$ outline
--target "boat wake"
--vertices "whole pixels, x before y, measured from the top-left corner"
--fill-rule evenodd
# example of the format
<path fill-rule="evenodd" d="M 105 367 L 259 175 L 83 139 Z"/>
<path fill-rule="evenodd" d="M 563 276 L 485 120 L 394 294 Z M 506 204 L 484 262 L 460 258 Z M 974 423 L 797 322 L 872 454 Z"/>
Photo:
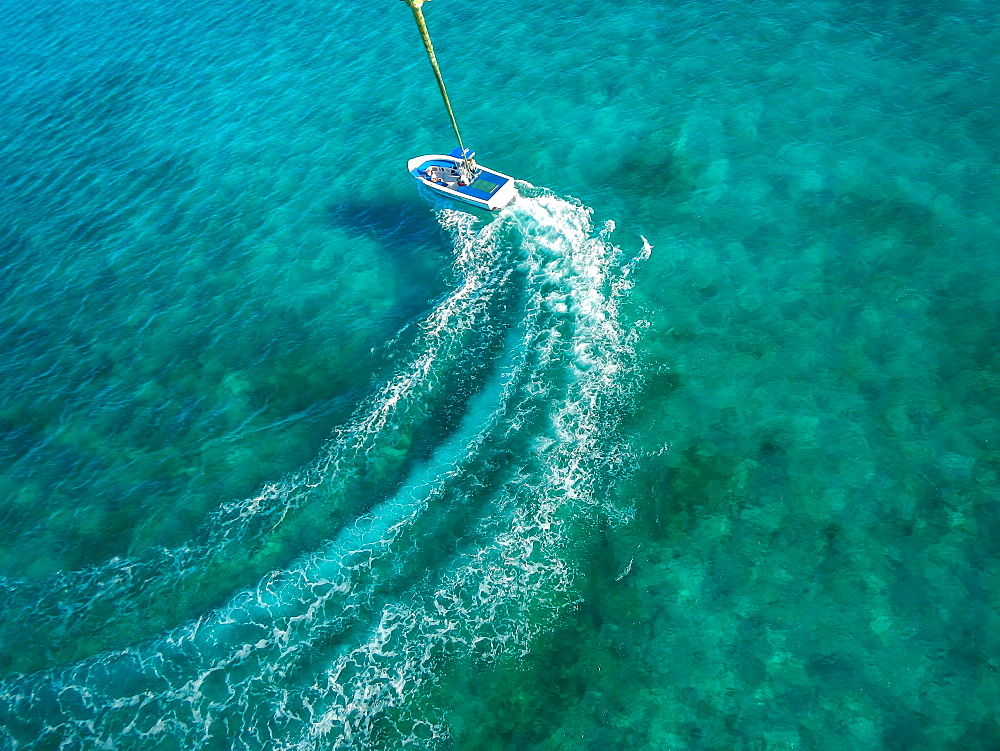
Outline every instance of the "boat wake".
<path fill-rule="evenodd" d="M 151 747 L 198 748 L 369 749 L 383 746 L 431 748 L 449 732 L 433 688 L 454 661 L 488 661 L 522 653 L 576 601 L 577 560 L 595 523 L 623 523 L 631 512 L 610 502 L 609 486 L 630 464 L 616 428 L 636 386 L 632 330 L 622 323 L 619 306 L 631 290 L 631 272 L 651 248 L 628 260 L 610 240 L 613 223 L 595 230 L 589 208 L 523 184 L 519 198 L 483 227 L 469 214 L 441 209 L 438 219 L 454 240 L 456 285 L 423 322 L 409 357 L 302 473 L 215 513 L 192 543 L 143 560 L 113 559 L 93 569 L 63 575 L 37 585 L 8 582 L 2 636 L 10 644 L 51 641 L 41 670 L 36 655 L 0 682 L 0 737 L 11 747 Z M 233 597 L 224 587 L 249 575 L 255 578 Z M 190 592 L 181 615 L 173 603 L 179 593 Z M 30 598 L 41 597 L 45 607 L 33 614 Z M 286 561 L 290 548 L 313 552 Z"/>

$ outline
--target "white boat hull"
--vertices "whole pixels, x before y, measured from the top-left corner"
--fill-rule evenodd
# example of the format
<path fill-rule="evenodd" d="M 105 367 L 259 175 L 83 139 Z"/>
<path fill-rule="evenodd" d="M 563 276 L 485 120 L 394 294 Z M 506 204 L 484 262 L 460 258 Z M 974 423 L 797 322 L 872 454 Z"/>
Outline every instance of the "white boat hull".
<path fill-rule="evenodd" d="M 435 191 L 450 198 L 477 206 L 492 211 L 499 210 L 511 202 L 518 194 L 512 177 L 481 166 L 471 185 L 461 185 L 458 178 L 461 159 L 450 155 L 433 154 L 420 156 L 408 160 L 407 169 L 418 182 Z M 437 181 L 431 178 L 431 174 L 439 176 Z"/>

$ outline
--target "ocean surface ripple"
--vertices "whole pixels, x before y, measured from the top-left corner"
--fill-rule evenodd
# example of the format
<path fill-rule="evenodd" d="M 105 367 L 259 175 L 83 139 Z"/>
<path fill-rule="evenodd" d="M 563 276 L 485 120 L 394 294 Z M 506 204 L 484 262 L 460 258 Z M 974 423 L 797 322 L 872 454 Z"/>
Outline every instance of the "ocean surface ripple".
<path fill-rule="evenodd" d="M 394 749 L 578 751 L 645 748 L 740 749 L 999 748 L 1000 561 L 1000 349 L 1000 17 L 994 3 L 971 0 L 777 3 L 701 0 L 599 4 L 430 2 L 424 8 L 464 138 L 484 164 L 520 178 L 518 201 L 488 219 L 418 192 L 403 168 L 408 158 L 456 145 L 410 14 L 403 3 L 361 4 L 0 0 L 0 583 L 0 749 Z"/>

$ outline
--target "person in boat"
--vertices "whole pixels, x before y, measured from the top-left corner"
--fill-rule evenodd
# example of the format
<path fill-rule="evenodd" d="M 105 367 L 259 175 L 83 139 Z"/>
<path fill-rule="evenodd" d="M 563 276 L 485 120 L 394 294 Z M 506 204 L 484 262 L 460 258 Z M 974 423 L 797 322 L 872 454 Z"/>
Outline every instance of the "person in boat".
<path fill-rule="evenodd" d="M 438 169 L 432 167 L 423 171 L 422 175 L 429 181 L 437 184 L 446 185 L 446 181 L 442 178 Z"/>

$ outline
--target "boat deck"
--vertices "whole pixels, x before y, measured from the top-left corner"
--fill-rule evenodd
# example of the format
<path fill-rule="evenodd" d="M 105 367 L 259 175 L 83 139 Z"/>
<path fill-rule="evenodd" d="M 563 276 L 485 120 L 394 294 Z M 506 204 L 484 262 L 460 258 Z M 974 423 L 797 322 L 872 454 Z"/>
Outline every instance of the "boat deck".
<path fill-rule="evenodd" d="M 488 200 L 509 178 L 481 167 L 479 172 L 471 184 L 462 186 L 459 182 L 459 174 L 453 163 L 436 160 L 430 160 L 418 166 L 417 171 L 428 175 L 424 179 L 470 196 L 484 200 Z"/>

